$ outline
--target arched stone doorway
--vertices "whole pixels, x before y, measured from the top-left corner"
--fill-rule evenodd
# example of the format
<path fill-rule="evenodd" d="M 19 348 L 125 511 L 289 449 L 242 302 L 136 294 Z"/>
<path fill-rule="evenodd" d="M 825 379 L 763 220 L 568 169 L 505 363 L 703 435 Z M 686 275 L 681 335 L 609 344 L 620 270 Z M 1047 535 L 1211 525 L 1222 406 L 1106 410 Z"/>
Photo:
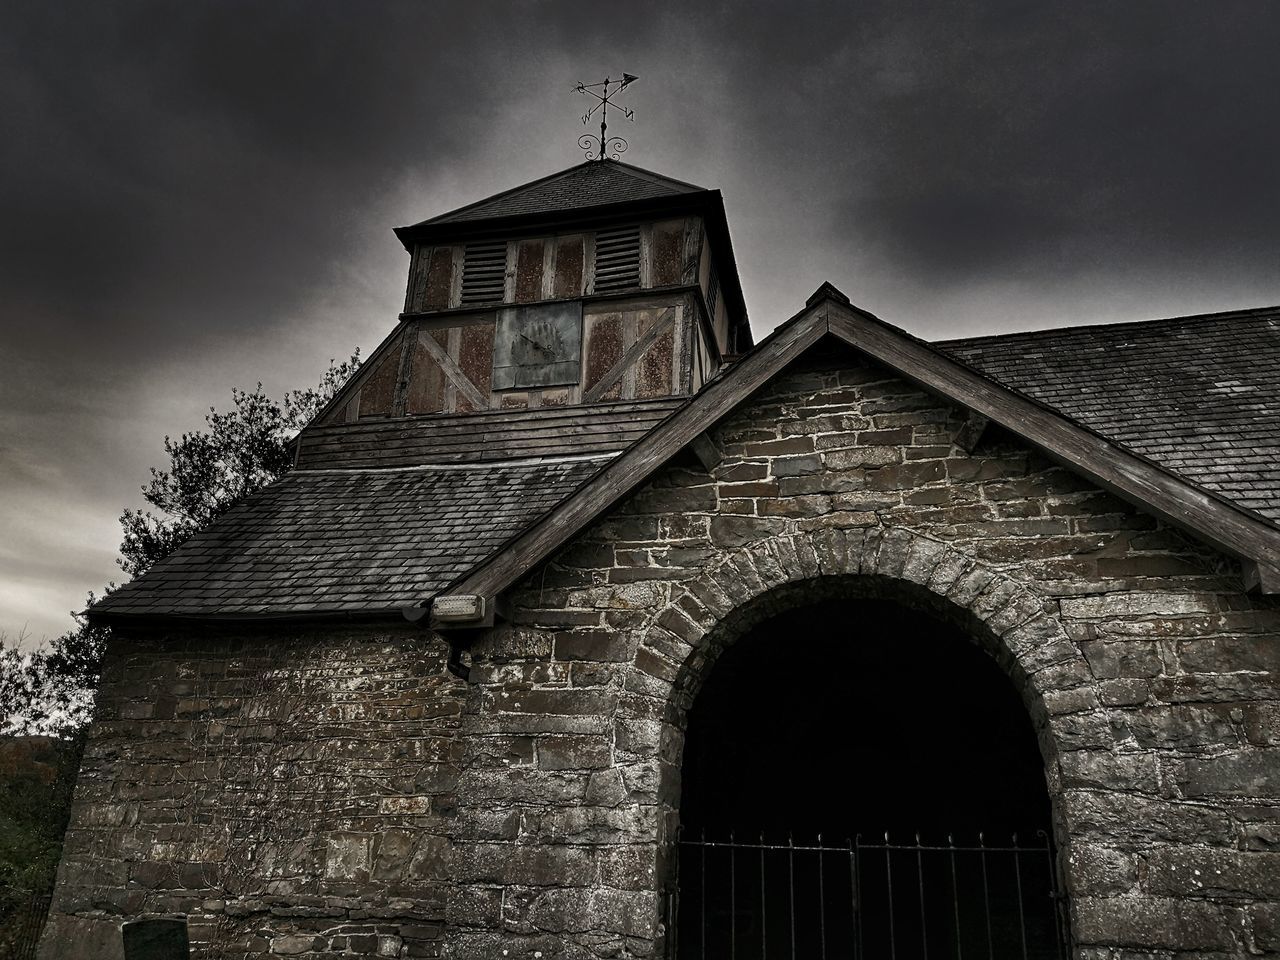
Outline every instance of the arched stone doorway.
<path fill-rule="evenodd" d="M 1018 578 L 1016 570 L 992 566 L 944 542 L 902 528 L 829 530 L 764 538 L 725 553 L 696 579 L 684 582 L 655 614 L 629 669 L 626 706 L 615 722 L 615 736 L 633 745 L 651 737 L 658 768 L 659 846 L 655 877 L 665 905 L 657 928 L 666 957 L 677 956 L 676 920 L 680 901 L 679 864 L 681 769 L 689 713 L 720 656 L 760 624 L 778 615 L 827 601 L 881 600 L 895 602 L 960 634 L 960 646 L 975 646 L 995 663 L 1022 705 L 1023 724 L 1031 723 L 1038 745 L 1051 812 L 1052 867 L 1057 876 L 1073 877 L 1068 834 L 1063 825 L 1064 800 L 1057 744 L 1064 731 L 1060 723 L 1061 705 L 1094 696 L 1092 675 L 1076 644 L 1067 638 L 1055 605 Z M 794 644 L 778 667 L 779 678 L 794 671 Z M 1065 903 L 1057 916 L 1068 940 Z M 821 669 L 808 657 L 808 669 Z"/>
<path fill-rule="evenodd" d="M 1035 729 L 1021 698 L 1004 671 L 957 626 L 929 613 L 910 591 L 882 582 L 811 584 L 806 595 L 855 595 L 801 604 L 758 623 L 722 650 L 687 712 L 682 763 L 675 955 L 681 960 L 712 958 L 999 956 L 1054 958 L 1064 955 L 1049 794 Z M 769 606 L 786 605 L 787 598 L 769 597 Z"/>

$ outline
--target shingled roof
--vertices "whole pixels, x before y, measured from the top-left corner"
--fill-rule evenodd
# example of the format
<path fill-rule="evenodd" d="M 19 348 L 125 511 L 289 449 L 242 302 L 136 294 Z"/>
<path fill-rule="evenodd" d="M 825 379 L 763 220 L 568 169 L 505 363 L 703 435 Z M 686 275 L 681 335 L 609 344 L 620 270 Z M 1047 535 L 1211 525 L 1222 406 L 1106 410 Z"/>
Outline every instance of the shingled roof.
<path fill-rule="evenodd" d="M 566 497 L 609 458 L 589 457 L 544 461 L 372 470 L 298 470 L 243 501 L 208 529 L 193 536 L 141 578 L 124 585 L 93 606 L 94 615 L 161 615 L 212 618 L 391 612 L 420 603 L 485 558 L 508 539 Z"/>
<path fill-rule="evenodd" d="M 444 224 L 457 224 L 511 217 L 550 214 L 621 203 L 704 192 L 703 188 L 622 162 L 606 159 L 589 161 L 500 193 L 402 229 L 409 229 Z"/>
<path fill-rule="evenodd" d="M 997 419 L 1001 403 L 1022 404 L 1016 419 L 1032 442 L 1050 448 L 1056 435 L 1072 438 L 1066 458 L 1094 477 L 1092 449 L 1113 451 L 1106 458 L 1135 457 L 1126 469 L 1157 514 L 1179 517 L 1212 543 L 1276 567 L 1280 546 L 1280 308 L 1131 324 L 1071 328 L 927 344 L 858 310 L 833 288 L 690 400 L 674 408 L 639 439 L 619 433 L 617 449 L 593 450 L 592 455 L 388 468 L 299 469 L 237 506 L 147 573 L 94 606 L 94 615 L 243 617 L 394 613 L 444 591 L 498 591 L 644 479 L 656 466 L 820 338 L 833 335 L 963 404 Z"/>
<path fill-rule="evenodd" d="M 1280 521 L 1280 307 L 1143 322 L 1087 326 L 947 341 L 935 345 L 1004 385 L 1024 393 L 1204 489 L 1219 494 L 1274 521 Z"/>

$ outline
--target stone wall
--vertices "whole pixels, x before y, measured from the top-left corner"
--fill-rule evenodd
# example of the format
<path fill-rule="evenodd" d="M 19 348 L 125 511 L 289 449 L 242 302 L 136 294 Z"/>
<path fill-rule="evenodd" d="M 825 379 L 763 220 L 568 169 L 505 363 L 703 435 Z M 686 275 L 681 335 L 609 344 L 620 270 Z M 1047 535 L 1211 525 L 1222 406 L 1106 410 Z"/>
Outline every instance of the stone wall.
<path fill-rule="evenodd" d="M 1079 957 L 1228 957 L 1280 951 L 1280 603 L 1244 594 L 1238 564 L 1085 483 L 993 428 L 970 454 L 955 442 L 967 424 L 962 413 L 888 374 L 841 354 L 826 365 L 790 371 L 712 432 L 722 458 L 710 475 L 695 459 L 672 464 L 515 591 L 512 622 L 484 634 L 473 646 L 471 686 L 445 673 L 443 644 L 418 636 L 267 635 L 235 642 L 161 637 L 115 651 L 102 722 L 95 732 L 59 890 L 57 931 L 91 929 L 88 916 L 185 909 L 207 927 L 220 917 L 249 953 L 428 955 L 439 946 L 450 959 L 657 957 L 666 946 L 662 903 L 672 880 L 666 854 L 677 821 L 683 717 L 717 653 L 758 620 L 822 597 L 885 595 L 959 625 L 1003 665 L 1038 726 Z M 213 895 L 216 885 L 169 865 L 234 860 L 216 839 L 252 831 L 218 808 L 259 810 L 265 799 L 289 812 L 289 838 L 259 853 L 243 886 L 250 901 Z M 303 794 L 322 784 L 324 801 L 283 793 L 235 795 L 240 755 L 252 756 L 257 742 L 298 746 Z M 259 696 L 202 701 L 192 678 L 207 676 L 228 690 L 275 671 L 310 676 L 318 694 L 288 714 L 258 715 Z M 185 731 L 194 722 L 217 733 L 212 757 L 186 744 Z M 208 722 L 224 706 L 231 724 Z"/>
<path fill-rule="evenodd" d="M 449 824 L 455 811 L 459 722 L 465 690 L 444 668 L 447 645 L 405 629 L 389 631 L 244 631 L 138 636 L 110 646 L 95 724 L 82 766 L 51 919 L 39 957 L 111 960 L 121 955 L 120 919 L 186 914 L 194 955 L 213 957 L 285 955 L 439 956 L 449 873 Z"/>

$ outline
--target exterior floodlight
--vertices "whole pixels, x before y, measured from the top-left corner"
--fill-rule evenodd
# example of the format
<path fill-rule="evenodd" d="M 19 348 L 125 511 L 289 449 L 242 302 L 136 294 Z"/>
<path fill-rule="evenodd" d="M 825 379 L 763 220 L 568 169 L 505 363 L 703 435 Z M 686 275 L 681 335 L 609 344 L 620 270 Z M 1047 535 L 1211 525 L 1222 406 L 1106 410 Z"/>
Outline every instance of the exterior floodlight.
<path fill-rule="evenodd" d="M 486 611 L 484 597 L 476 595 L 456 595 L 437 598 L 433 601 L 431 611 L 434 618 L 441 622 L 468 622 L 483 619 Z"/>

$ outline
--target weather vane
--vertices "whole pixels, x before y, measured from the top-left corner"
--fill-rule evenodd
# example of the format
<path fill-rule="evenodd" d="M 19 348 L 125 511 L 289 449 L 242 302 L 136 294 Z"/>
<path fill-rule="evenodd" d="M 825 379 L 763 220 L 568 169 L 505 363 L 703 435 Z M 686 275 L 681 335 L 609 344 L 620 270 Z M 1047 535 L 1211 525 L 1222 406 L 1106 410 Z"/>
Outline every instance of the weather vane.
<path fill-rule="evenodd" d="M 607 77 L 601 82 L 589 84 L 578 83 L 574 89 L 580 94 L 594 97 L 597 101 L 581 119 L 585 126 L 597 111 L 601 113 L 600 135 L 584 134 L 578 139 L 579 147 L 585 150 L 588 159 L 604 160 L 607 156 L 614 160 L 629 148 L 627 142 L 622 136 L 607 136 L 607 111 L 610 106 L 622 111 L 624 118 L 629 121 L 634 121 L 634 111 L 611 99 L 639 78 L 624 72 L 621 81 L 615 81 Z M 615 85 L 611 91 L 610 85 Z"/>

